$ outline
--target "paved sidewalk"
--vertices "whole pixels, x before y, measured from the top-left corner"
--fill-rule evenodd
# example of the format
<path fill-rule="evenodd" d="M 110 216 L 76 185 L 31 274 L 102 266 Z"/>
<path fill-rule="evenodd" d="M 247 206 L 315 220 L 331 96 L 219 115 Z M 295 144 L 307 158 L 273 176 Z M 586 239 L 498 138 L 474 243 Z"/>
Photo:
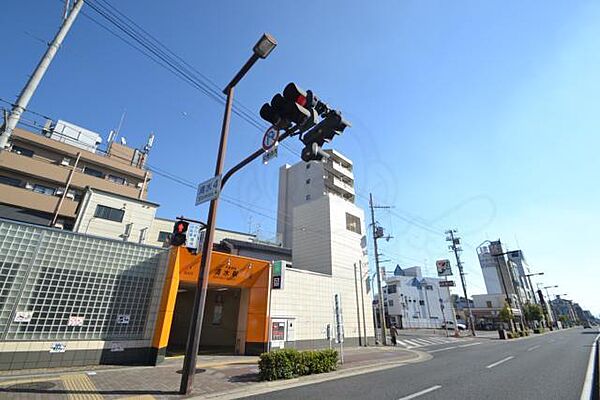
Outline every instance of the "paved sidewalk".
<path fill-rule="evenodd" d="M 0 398 L 17 399 L 29 399 L 34 398 L 51 399 L 172 399 L 185 397 L 178 394 L 183 358 L 170 358 L 157 367 L 97 367 L 62 369 L 54 369 L 19 371 L 20 375 L 0 374 Z M 276 390 L 278 386 L 287 386 L 292 382 L 323 380 L 341 377 L 348 373 L 353 374 L 367 372 L 374 368 L 396 365 L 425 358 L 422 353 L 392 347 L 369 347 L 344 349 L 344 364 L 335 372 L 304 377 L 286 381 L 266 382 L 258 382 L 257 357 L 231 356 L 199 356 L 198 365 L 198 372 L 195 379 L 193 396 L 200 396 L 206 398 L 222 398 L 226 395 L 230 398 L 247 395 L 254 390 Z"/>

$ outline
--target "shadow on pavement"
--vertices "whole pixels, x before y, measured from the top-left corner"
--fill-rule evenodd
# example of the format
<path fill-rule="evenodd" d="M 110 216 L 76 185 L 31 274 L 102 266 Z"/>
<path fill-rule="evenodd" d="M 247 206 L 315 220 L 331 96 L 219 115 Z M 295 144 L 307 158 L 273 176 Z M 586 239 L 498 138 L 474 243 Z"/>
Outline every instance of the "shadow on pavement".
<path fill-rule="evenodd" d="M 245 382 L 243 383 L 254 382 L 259 382 L 259 377 L 258 373 L 246 373 L 228 378 L 228 382 L 236 383 Z"/>
<path fill-rule="evenodd" d="M 98 391 L 90 390 L 68 390 L 62 389 L 52 390 L 27 387 L 24 388 L 22 385 L 14 385 L 6 388 L 0 388 L 0 393 L 18 393 L 39 394 L 56 395 L 60 394 L 73 395 L 118 395 L 178 395 L 179 391 L 142 390 L 96 390 Z"/>

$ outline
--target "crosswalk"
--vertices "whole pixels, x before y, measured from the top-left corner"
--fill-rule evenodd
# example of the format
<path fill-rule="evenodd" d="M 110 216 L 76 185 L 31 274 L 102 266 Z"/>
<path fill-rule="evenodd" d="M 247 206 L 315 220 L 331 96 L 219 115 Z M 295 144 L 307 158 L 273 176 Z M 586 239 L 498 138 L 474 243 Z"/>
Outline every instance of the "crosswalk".
<path fill-rule="evenodd" d="M 426 337 L 405 337 L 399 336 L 396 341 L 397 341 L 397 345 L 408 349 L 420 348 L 422 347 L 433 346 L 451 343 L 462 342 L 468 341 L 470 339 L 463 339 L 451 337 L 430 336 Z"/>

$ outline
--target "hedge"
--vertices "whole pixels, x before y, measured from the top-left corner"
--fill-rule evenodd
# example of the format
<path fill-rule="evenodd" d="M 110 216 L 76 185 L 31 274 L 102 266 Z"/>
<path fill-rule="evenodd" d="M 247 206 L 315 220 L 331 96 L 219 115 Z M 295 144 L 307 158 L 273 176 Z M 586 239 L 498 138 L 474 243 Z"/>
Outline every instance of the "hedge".
<path fill-rule="evenodd" d="M 266 380 L 270 381 L 280 379 L 288 379 L 300 376 L 320 373 L 334 371 L 337 367 L 338 355 L 337 351 L 330 349 L 311 351 L 304 351 L 300 352 L 294 349 L 283 349 L 261 354 L 259 362 L 259 376 L 261 380 Z"/>

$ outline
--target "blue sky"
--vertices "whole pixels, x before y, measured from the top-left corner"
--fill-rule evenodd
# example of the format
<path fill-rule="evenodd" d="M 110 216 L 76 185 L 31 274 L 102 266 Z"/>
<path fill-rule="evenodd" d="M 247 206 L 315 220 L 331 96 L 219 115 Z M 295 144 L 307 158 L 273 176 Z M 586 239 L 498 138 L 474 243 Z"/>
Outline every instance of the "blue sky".
<path fill-rule="evenodd" d="M 449 257 L 442 232 L 450 227 L 458 229 L 464 237 L 463 253 L 470 293 L 485 293 L 474 248 L 484 240 L 501 238 L 511 249 L 522 248 L 533 270 L 546 272 L 541 282 L 561 285 L 554 294 L 564 294 L 600 314 L 600 301 L 595 292 L 600 279 L 595 253 L 600 247 L 593 232 L 599 224 L 600 164 L 596 151 L 599 147 L 600 3 L 589 1 L 564 2 L 446 1 L 330 1 L 326 2 L 222 1 L 218 2 L 111 0 L 113 4 L 220 86 L 225 85 L 250 54 L 251 47 L 263 31 L 272 33 L 280 43 L 268 60 L 260 61 L 240 84 L 235 97 L 257 115 L 261 105 L 291 81 L 311 89 L 341 111 L 353 124 L 333 145 L 354 161 L 359 204 L 366 208 L 368 193 L 373 191 L 377 203 L 394 206 L 391 212 L 379 211 L 378 219 L 395 238 L 382 246 L 390 267 L 426 264 L 430 272 L 436 259 Z M 162 69 L 82 15 L 78 20 L 28 108 L 52 117 L 64 119 L 104 134 L 117 126 L 122 113 L 127 110 L 122 132 L 129 144 L 141 146 L 151 130 L 157 135 L 149 162 L 194 183 L 212 175 L 223 107 Z M 62 2 L 25 0 L 5 4 L 0 19 L 4 34 L 0 97 L 13 102 L 61 20 Z M 277 160 L 265 166 L 256 161 L 232 179 L 223 193 L 246 207 L 221 202 L 219 226 L 232 229 L 258 230 L 264 238 L 274 237 L 278 165 L 298 162 L 301 145 L 292 138 Z M 193 207 L 195 191 L 156 175 L 150 186 L 150 199 L 161 204 L 159 215 L 169 217 L 181 214 L 206 219 L 206 207 Z M 226 165 L 230 166 L 260 145 L 262 132 L 239 118 L 233 118 Z M 99 19 L 87 4 L 84 12 Z"/>

